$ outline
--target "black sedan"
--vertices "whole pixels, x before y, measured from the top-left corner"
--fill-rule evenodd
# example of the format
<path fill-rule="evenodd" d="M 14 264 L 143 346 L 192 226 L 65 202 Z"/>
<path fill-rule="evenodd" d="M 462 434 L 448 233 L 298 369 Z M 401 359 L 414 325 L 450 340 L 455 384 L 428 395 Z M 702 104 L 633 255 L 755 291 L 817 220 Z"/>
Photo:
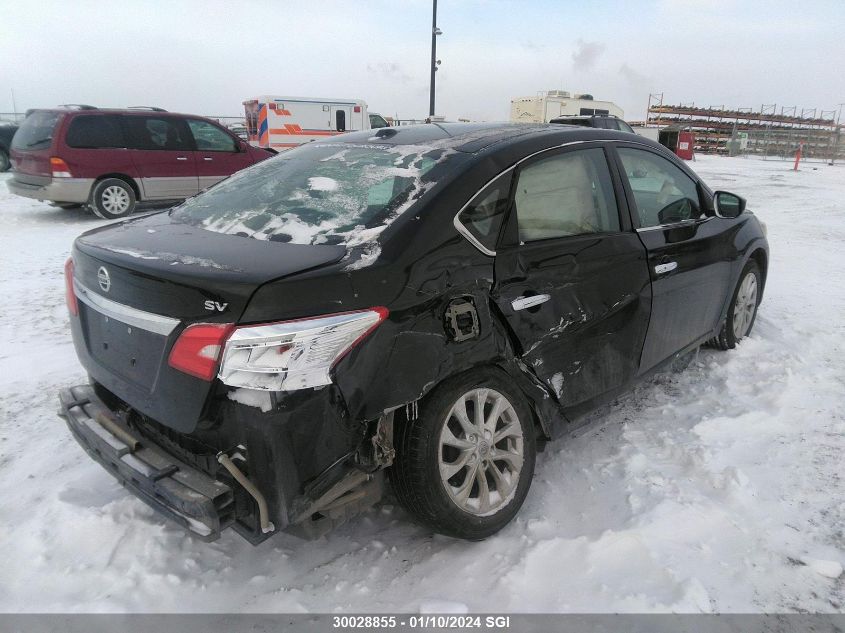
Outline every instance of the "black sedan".
<path fill-rule="evenodd" d="M 471 539 L 487 538 L 513 519 L 529 491 L 538 445 L 564 433 L 598 405 L 704 343 L 729 350 L 751 331 L 764 290 L 769 254 L 763 227 L 737 194 L 713 191 L 663 146 L 629 133 L 565 126 L 432 124 L 349 134 L 297 148 L 245 170 L 171 210 L 97 229 L 78 237 L 65 270 L 74 346 L 92 382 L 61 393 L 62 412 L 79 443 L 134 493 L 197 535 L 211 540 L 230 525 L 254 543 L 281 529 L 316 536 L 379 500 L 386 478 L 410 514 L 440 533 Z"/>

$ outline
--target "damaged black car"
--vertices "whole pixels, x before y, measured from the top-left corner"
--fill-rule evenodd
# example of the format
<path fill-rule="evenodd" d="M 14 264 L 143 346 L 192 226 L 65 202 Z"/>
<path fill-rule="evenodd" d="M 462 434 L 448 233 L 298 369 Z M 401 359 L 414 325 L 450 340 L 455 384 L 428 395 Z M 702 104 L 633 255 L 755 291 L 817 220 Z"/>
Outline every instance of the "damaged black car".
<path fill-rule="evenodd" d="M 91 381 L 60 393 L 61 413 L 81 446 L 134 494 L 202 539 L 212 540 L 229 526 L 254 544 L 281 530 L 316 537 L 379 501 L 388 486 L 411 515 L 435 531 L 464 539 L 484 539 L 513 519 L 528 494 L 538 449 L 582 421 L 586 414 L 704 343 L 728 350 L 750 332 L 764 291 L 769 256 L 764 228 L 737 194 L 711 190 L 685 164 L 659 144 L 628 133 L 557 125 L 431 124 L 351 133 L 292 149 L 235 175 L 175 208 L 90 231 L 77 238 L 66 266 L 67 300 L 75 349 Z"/>

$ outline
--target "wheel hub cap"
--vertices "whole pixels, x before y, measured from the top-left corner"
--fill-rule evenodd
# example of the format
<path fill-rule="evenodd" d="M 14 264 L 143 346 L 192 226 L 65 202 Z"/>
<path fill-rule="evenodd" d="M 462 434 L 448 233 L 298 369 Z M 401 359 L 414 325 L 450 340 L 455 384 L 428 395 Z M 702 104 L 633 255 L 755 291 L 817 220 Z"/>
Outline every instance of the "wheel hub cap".
<path fill-rule="evenodd" d="M 504 395 L 492 389 L 480 388 L 466 393 L 456 401 L 446 417 L 440 434 L 439 449 L 439 466 L 441 481 L 450 499 L 461 509 L 472 514 L 482 516 L 493 514 L 508 504 L 513 497 L 519 480 L 523 462 L 523 441 L 522 428 L 514 408 Z"/>
<path fill-rule="evenodd" d="M 753 272 L 749 272 L 743 279 L 738 290 L 733 313 L 733 330 L 734 338 L 738 340 L 745 336 L 748 332 L 752 324 L 757 305 L 757 280 L 756 276 Z"/>
<path fill-rule="evenodd" d="M 129 197 L 127 193 L 123 188 L 116 186 L 111 186 L 106 188 L 102 195 L 102 203 L 104 208 L 111 213 L 123 213 L 129 208 Z"/>

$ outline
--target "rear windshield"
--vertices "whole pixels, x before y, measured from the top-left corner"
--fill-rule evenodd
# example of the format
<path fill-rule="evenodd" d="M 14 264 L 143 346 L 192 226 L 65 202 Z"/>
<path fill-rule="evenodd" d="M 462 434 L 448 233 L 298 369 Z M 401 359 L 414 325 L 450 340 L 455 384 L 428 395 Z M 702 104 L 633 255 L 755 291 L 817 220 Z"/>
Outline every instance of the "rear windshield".
<path fill-rule="evenodd" d="M 179 221 L 220 233 L 240 235 L 257 239 L 305 244 L 356 244 L 372 239 L 434 184 L 454 151 L 426 146 L 392 146 L 313 143 L 278 155 L 237 174 L 174 209 L 171 215 Z"/>
<path fill-rule="evenodd" d="M 12 148 L 20 150 L 32 150 L 49 148 L 52 143 L 54 129 L 61 113 L 50 111 L 34 111 L 26 118 L 13 138 Z"/>

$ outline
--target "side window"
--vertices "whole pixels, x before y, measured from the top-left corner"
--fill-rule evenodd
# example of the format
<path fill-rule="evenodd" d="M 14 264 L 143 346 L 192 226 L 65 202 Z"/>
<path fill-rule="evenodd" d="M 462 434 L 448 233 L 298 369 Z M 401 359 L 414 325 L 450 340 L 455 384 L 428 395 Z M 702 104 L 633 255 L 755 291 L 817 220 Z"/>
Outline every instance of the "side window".
<path fill-rule="evenodd" d="M 649 227 L 675 223 L 699 218 L 701 214 L 698 192 L 695 182 L 679 168 L 668 160 L 654 153 L 642 150 L 622 147 L 617 148 L 635 199 L 641 227 Z"/>
<path fill-rule="evenodd" d="M 122 129 L 118 117 L 114 115 L 81 115 L 76 117 L 71 122 L 66 137 L 66 142 L 69 147 L 78 148 L 122 148 L 126 146 Z"/>
<path fill-rule="evenodd" d="M 171 117 L 162 117 L 132 115 L 123 117 L 128 134 L 129 146 L 134 149 L 149 150 L 164 150 L 191 151 L 193 147 L 187 127 L 181 120 Z"/>
<path fill-rule="evenodd" d="M 575 235 L 605 232 L 615 232 L 620 230 L 618 210 L 606 158 L 603 149 L 589 149 L 572 151 L 547 158 L 531 164 L 519 172 L 514 201 L 517 215 L 520 241 L 530 241 Z"/>
<path fill-rule="evenodd" d="M 233 138 L 228 134 L 214 125 L 204 121 L 193 119 L 187 119 L 192 134 L 194 138 L 196 149 L 202 151 L 237 152 L 238 148 Z"/>
<path fill-rule="evenodd" d="M 621 120 L 617 120 L 617 123 L 620 131 L 631 133 L 634 133 L 634 131 L 630 125 L 626 122 Z"/>
<path fill-rule="evenodd" d="M 475 196 L 471 202 L 461 212 L 458 219 L 471 235 L 480 243 L 489 250 L 495 250 L 497 241 L 504 219 L 507 210 L 511 179 L 511 174 L 509 173 L 498 178 Z"/>

